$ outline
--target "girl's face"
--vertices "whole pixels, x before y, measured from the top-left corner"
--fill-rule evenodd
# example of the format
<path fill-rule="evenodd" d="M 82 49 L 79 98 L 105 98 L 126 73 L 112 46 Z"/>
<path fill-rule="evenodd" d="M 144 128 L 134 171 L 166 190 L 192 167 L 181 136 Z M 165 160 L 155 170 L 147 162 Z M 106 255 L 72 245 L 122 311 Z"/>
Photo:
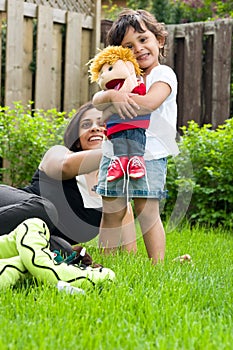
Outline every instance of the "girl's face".
<path fill-rule="evenodd" d="M 100 120 L 102 116 L 102 112 L 94 108 L 91 109 L 86 111 L 83 115 L 80 121 L 79 128 L 79 139 L 81 146 L 83 150 L 89 150 L 96 149 L 100 148 L 104 137 L 104 132 L 105 128 L 103 122 L 102 124 Z"/>
<path fill-rule="evenodd" d="M 127 47 L 132 50 L 133 53 L 138 62 L 141 69 L 148 75 L 154 67 L 159 65 L 159 49 L 164 46 L 164 40 L 158 40 L 152 32 L 147 29 L 145 25 L 140 26 L 146 31 L 143 33 L 136 32 L 134 28 L 130 26 L 127 31 L 121 43 L 123 47 Z"/>

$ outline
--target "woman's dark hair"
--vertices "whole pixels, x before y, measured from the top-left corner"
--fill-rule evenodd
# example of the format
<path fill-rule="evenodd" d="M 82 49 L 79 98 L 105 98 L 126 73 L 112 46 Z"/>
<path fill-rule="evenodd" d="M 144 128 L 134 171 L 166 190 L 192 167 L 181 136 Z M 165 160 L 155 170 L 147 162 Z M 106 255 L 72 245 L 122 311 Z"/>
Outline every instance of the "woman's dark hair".
<path fill-rule="evenodd" d="M 86 111 L 94 108 L 93 104 L 91 102 L 87 102 L 87 103 L 81 106 L 72 118 L 69 123 L 64 133 L 64 138 L 63 136 L 65 146 L 70 150 L 74 152 L 78 152 L 83 150 L 82 149 L 79 139 L 79 131 L 80 121 L 82 117 Z"/>
<path fill-rule="evenodd" d="M 125 9 L 119 13 L 117 18 L 114 22 L 107 35 L 107 45 L 121 45 L 123 39 L 129 27 L 133 27 L 136 32 L 140 33 L 144 33 L 145 31 L 142 26 L 143 25 L 150 31 L 154 34 L 157 39 L 163 39 L 165 44 L 168 33 L 165 28 L 165 24 L 158 22 L 154 16 L 147 11 L 139 9 L 139 10 Z M 165 57 L 165 49 L 163 46 L 160 50 L 160 58 Z"/>

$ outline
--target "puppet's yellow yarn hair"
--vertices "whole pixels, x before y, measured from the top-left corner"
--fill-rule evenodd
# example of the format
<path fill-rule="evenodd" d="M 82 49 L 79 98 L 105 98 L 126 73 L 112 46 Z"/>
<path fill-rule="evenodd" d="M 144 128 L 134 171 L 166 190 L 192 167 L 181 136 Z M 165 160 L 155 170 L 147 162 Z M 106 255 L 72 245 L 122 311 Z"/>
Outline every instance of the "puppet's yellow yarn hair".
<path fill-rule="evenodd" d="M 93 59 L 89 61 L 90 67 L 89 71 L 91 80 L 91 82 L 95 82 L 98 81 L 99 75 L 103 65 L 107 63 L 107 64 L 112 65 L 118 60 L 122 60 L 125 62 L 129 61 L 133 63 L 135 70 L 136 75 L 140 75 L 143 73 L 142 72 L 137 61 L 132 52 L 129 48 L 125 48 L 121 46 L 108 46 L 102 50 L 98 53 L 97 53 Z"/>

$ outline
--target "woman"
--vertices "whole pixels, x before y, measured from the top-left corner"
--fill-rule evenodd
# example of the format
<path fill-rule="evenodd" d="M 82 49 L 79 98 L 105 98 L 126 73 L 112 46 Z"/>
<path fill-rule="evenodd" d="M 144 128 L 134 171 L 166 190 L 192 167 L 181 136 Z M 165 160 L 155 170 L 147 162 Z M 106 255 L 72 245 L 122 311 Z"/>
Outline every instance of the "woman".
<path fill-rule="evenodd" d="M 102 204 L 101 199 L 92 189 L 97 183 L 97 179 L 99 163 L 102 155 L 101 145 L 104 137 L 104 127 L 100 120 L 102 114 L 94 108 L 92 104 L 88 102 L 79 109 L 70 122 L 64 134 L 64 142 L 65 146 L 55 146 L 47 151 L 34 175 L 30 185 L 20 190 L 14 189 L 8 186 L 0 185 L 0 226 L 5 228 L 1 234 L 10 232 L 25 219 L 35 217 L 40 218 L 46 222 L 52 235 L 50 240 L 51 246 L 51 250 L 62 246 L 64 241 L 56 239 L 57 235 L 72 244 L 89 241 L 98 235 L 102 212 Z M 124 248 L 130 251 L 136 249 L 135 229 L 132 210 L 126 213 L 123 224 L 123 230 L 122 237 L 118 237 L 118 243 Z M 124 232 L 130 232 L 130 236 L 125 237 Z"/>
<path fill-rule="evenodd" d="M 33 177 L 31 185 L 22 189 L 16 189 L 9 186 L 0 185 L 0 289 L 15 285 L 19 280 L 24 279 L 29 275 L 34 277 L 38 280 L 55 285 L 60 281 L 64 281 L 74 287 L 84 287 L 108 280 L 112 281 L 116 278 L 113 270 L 100 266 L 92 266 L 92 260 L 90 256 L 81 251 L 76 255 L 69 243 L 85 242 L 93 238 L 98 234 L 101 218 L 101 200 L 91 189 L 96 183 L 99 163 L 102 154 L 101 146 L 104 135 L 104 126 L 100 123 L 101 114 L 88 103 L 81 107 L 70 122 L 64 136 L 65 146 L 55 146 L 48 150 L 41 162 L 38 169 Z M 129 231 L 130 235 L 125 239 L 124 234 L 118 238 L 118 243 L 128 250 L 136 250 L 134 219 L 131 211 L 126 214 L 123 225 L 123 231 Z M 72 254 L 73 260 L 60 261 L 59 256 L 51 252 L 55 249 L 60 249 L 65 253 Z M 86 266 L 79 266 L 80 259 Z M 50 232 L 58 236 L 50 236 Z"/>

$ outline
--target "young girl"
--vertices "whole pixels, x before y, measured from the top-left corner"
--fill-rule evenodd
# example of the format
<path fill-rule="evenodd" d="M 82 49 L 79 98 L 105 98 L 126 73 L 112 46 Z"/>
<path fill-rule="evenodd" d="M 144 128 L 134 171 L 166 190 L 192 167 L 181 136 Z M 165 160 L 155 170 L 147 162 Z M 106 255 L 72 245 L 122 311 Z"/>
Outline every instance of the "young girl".
<path fill-rule="evenodd" d="M 118 113 L 122 118 L 126 116 L 132 118 L 139 114 L 151 113 L 150 125 L 147 131 L 147 138 L 145 158 L 147 176 L 136 181 L 128 179 L 125 190 L 123 181 L 119 180 L 106 184 L 106 174 L 112 154 L 111 145 L 107 140 L 103 146 L 103 156 L 101 161 L 97 192 L 103 196 L 103 211 L 100 235 L 100 245 L 108 252 L 116 247 L 116 239 L 122 224 L 122 219 L 127 209 L 127 197 L 134 199 L 135 212 L 139 221 L 148 256 L 154 264 L 164 259 L 165 251 L 165 232 L 160 218 L 159 207 L 159 201 L 166 197 L 165 184 L 167 164 L 167 156 L 178 154 L 178 149 L 175 141 L 176 133 L 177 109 L 176 99 L 177 93 L 177 82 L 176 75 L 170 67 L 159 63 L 160 58 L 165 56 L 165 45 L 167 33 L 163 24 L 158 22 L 148 11 L 124 9 L 119 15 L 108 34 L 108 45 L 120 45 L 131 49 L 143 72 L 143 81 L 147 89 L 147 94 L 142 96 L 111 90 L 98 92 L 93 98 L 93 102 L 96 108 L 102 110 L 104 118 L 114 113 Z"/>

